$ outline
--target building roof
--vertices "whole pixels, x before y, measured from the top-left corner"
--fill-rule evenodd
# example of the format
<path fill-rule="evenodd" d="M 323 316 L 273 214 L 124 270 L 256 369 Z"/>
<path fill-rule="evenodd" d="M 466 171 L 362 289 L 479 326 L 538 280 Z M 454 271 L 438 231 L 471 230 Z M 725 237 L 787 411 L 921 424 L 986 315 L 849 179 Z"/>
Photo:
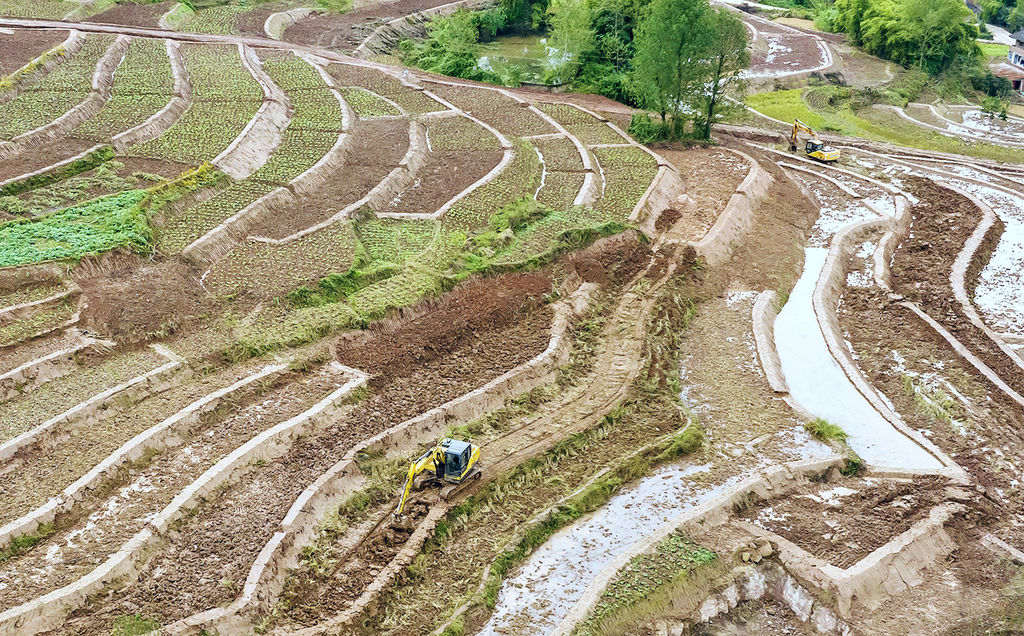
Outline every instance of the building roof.
<path fill-rule="evenodd" d="M 990 69 L 994 75 L 1005 78 L 1012 81 L 1020 80 L 1024 79 L 1024 68 L 1002 62 L 990 66 Z"/>
<path fill-rule="evenodd" d="M 1024 27 L 1011 35 L 1012 38 L 1019 44 L 1024 45 Z"/>

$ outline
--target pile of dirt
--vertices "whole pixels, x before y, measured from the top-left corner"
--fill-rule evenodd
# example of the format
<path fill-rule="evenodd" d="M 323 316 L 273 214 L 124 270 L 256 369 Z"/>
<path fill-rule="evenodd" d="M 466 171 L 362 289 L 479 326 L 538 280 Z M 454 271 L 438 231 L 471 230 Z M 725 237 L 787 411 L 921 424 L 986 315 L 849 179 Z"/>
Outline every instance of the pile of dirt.
<path fill-rule="evenodd" d="M 471 342 L 486 347 L 492 344 L 480 340 L 478 333 L 511 324 L 516 318 L 537 308 L 551 290 L 551 280 L 538 274 L 514 274 L 486 280 L 475 280 L 461 286 L 437 300 L 429 300 L 400 312 L 398 319 L 386 319 L 372 325 L 369 334 L 354 334 L 339 341 L 333 348 L 334 355 L 343 363 L 375 375 L 371 385 L 378 386 L 419 363 L 426 362 Z"/>
<path fill-rule="evenodd" d="M 163 2 L 147 4 L 132 2 L 117 3 L 111 8 L 100 13 L 84 19 L 83 22 L 158 28 L 160 17 L 173 6 L 174 2 Z"/>
<path fill-rule="evenodd" d="M 913 217 L 911 237 L 900 246 L 893 261 L 893 282 L 896 292 L 916 303 L 930 316 L 939 322 L 992 369 L 1007 384 L 1019 392 L 1024 392 L 1024 371 L 1005 355 L 983 331 L 970 322 L 953 293 L 950 276 L 953 264 L 982 218 L 981 210 L 965 197 L 923 178 L 908 178 L 907 188 L 920 200 L 911 209 Z M 969 271 L 968 289 L 974 289 L 980 268 L 976 263 Z M 981 255 L 983 259 L 985 250 L 991 251 L 995 237 L 989 237 L 988 245 L 982 245 Z"/>
<path fill-rule="evenodd" d="M 88 307 L 82 312 L 80 326 L 91 333 L 123 343 L 135 343 L 162 338 L 198 323 L 214 308 L 218 302 L 205 294 L 192 270 L 180 260 L 148 261 L 136 256 L 127 256 L 110 253 L 95 261 L 85 262 L 75 270 L 76 281 L 81 287 Z"/>
<path fill-rule="evenodd" d="M 743 517 L 791 541 L 807 551 L 840 568 L 850 567 L 893 538 L 906 531 L 916 522 L 926 517 L 934 506 L 944 501 L 946 480 L 937 476 L 913 480 L 888 480 L 880 483 L 856 479 L 836 480 L 822 485 L 816 484 L 744 512 Z"/>

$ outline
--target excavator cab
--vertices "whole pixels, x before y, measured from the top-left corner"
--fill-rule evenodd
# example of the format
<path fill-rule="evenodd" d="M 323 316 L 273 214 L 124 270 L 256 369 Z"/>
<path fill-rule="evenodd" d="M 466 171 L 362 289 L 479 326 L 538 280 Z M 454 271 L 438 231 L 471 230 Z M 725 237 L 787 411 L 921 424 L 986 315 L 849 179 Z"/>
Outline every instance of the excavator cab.
<path fill-rule="evenodd" d="M 797 151 L 798 132 L 804 132 L 812 137 L 806 141 L 805 150 L 805 154 L 809 157 L 823 162 L 830 163 L 838 161 L 840 157 L 840 151 L 827 145 L 821 140 L 816 132 L 798 119 L 794 123 L 790 139 L 790 147 L 791 151 Z"/>
<path fill-rule="evenodd" d="M 395 514 L 401 516 L 411 491 L 435 487 L 441 488 L 441 498 L 446 500 L 471 479 L 479 479 L 482 474 L 478 464 L 480 457 L 480 448 L 468 442 L 445 438 L 434 447 L 423 454 L 410 465 L 406 481 L 402 491 L 401 498 Z M 417 482 L 417 477 L 422 473 L 427 473 L 427 477 Z"/>
<path fill-rule="evenodd" d="M 449 439 L 445 439 L 442 443 L 445 455 L 444 479 L 450 481 L 461 481 L 464 475 L 469 469 L 472 445 L 466 442 Z"/>

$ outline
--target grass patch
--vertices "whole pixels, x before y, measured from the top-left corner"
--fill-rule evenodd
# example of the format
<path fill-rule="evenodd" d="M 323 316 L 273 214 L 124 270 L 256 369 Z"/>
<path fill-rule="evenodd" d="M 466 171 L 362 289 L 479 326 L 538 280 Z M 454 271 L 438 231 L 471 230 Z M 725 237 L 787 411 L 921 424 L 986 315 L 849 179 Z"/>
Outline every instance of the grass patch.
<path fill-rule="evenodd" d="M 162 183 L 145 190 L 133 190 L 103 197 L 40 217 L 36 220 L 19 219 L 0 224 L 0 267 L 4 267 L 57 259 L 78 259 L 87 254 L 105 252 L 118 247 L 124 247 L 140 253 L 150 252 L 153 233 L 148 222 L 149 215 L 168 202 L 178 199 L 186 193 L 220 179 L 223 175 L 207 164 L 197 169 L 186 173 L 174 181 Z"/>
<path fill-rule="evenodd" d="M 41 524 L 33 534 L 24 534 L 13 538 L 8 548 L 0 549 L 0 563 L 15 557 L 30 549 L 45 539 L 54 532 L 54 526 L 51 524 Z"/>
<path fill-rule="evenodd" d="M 1006 58 L 1008 54 L 1009 45 L 993 43 L 980 43 L 979 41 L 978 45 L 981 50 L 983 56 L 988 57 Z"/>
<path fill-rule="evenodd" d="M 162 624 L 158 620 L 150 618 L 145 618 L 138 614 L 133 615 L 126 615 L 120 616 L 115 620 L 113 629 L 111 631 L 111 636 L 142 636 L 160 628 Z"/>
<path fill-rule="evenodd" d="M 844 442 L 848 439 L 848 434 L 841 428 L 837 425 L 819 417 L 813 421 L 804 424 L 804 428 L 811 434 L 818 439 L 826 443 L 831 441 Z"/>
<path fill-rule="evenodd" d="M 652 614 L 654 609 L 666 609 L 672 602 L 680 588 L 689 583 L 694 570 L 715 562 L 717 558 L 716 553 L 695 543 L 683 533 L 676 531 L 659 544 L 653 553 L 637 555 L 630 562 L 607 587 L 593 613 L 574 632 L 580 636 L 591 636 L 623 633 L 627 625 Z"/>

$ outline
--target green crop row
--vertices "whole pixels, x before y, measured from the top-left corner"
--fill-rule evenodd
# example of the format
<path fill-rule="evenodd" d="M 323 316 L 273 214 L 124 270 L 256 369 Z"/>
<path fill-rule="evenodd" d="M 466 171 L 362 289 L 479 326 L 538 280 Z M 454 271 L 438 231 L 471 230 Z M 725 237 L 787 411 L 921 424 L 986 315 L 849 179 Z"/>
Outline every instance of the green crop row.
<path fill-rule="evenodd" d="M 158 241 L 161 251 L 170 254 L 180 253 L 183 249 L 228 218 L 277 187 L 250 179 L 232 184 L 208 199 L 171 218 L 166 219 L 164 227 L 158 232 Z"/>
<path fill-rule="evenodd" d="M 29 18 L 59 20 L 72 11 L 79 8 L 80 4 L 76 2 L 66 2 L 58 0 L 4 0 L 0 5 L 0 16 L 16 18 Z"/>
<path fill-rule="evenodd" d="M 461 109 L 470 113 L 475 117 L 487 123 L 504 134 L 522 137 L 554 133 L 558 131 L 537 114 L 522 106 L 515 100 L 505 96 L 495 90 L 438 84 L 429 86 L 430 91 Z"/>
<path fill-rule="evenodd" d="M 438 222 L 430 220 L 374 219 L 357 223 L 356 232 L 370 259 L 376 262 L 388 262 L 401 264 L 416 257 L 429 247 L 433 241 L 436 233 Z"/>
<path fill-rule="evenodd" d="M 521 140 L 514 140 L 514 155 L 512 160 L 494 180 L 473 192 L 450 208 L 444 219 L 446 228 L 467 232 L 484 226 L 491 215 L 501 208 L 525 194 L 532 194 L 540 183 L 541 165 L 538 155 L 529 143 Z"/>
<path fill-rule="evenodd" d="M 268 73 L 275 83 L 288 93 L 309 89 L 326 89 L 327 87 L 319 72 L 308 62 L 294 54 L 283 51 L 267 51 L 260 54 L 263 60 L 263 70 Z"/>
<path fill-rule="evenodd" d="M 173 92 L 174 78 L 164 41 L 150 38 L 137 38 L 132 40 L 124 59 L 115 72 L 112 93 L 112 97 L 128 94 L 154 94 L 167 97 Z"/>
<path fill-rule="evenodd" d="M 313 130 L 302 130 L 289 127 L 284 132 L 282 142 L 264 165 L 251 178 L 281 185 L 286 184 L 318 162 L 333 146 L 337 142 L 338 133 Z"/>
<path fill-rule="evenodd" d="M 459 116 L 440 119 L 431 122 L 426 130 L 431 150 L 435 152 L 454 150 L 497 150 L 501 147 L 497 137 L 481 126 L 466 117 Z"/>
<path fill-rule="evenodd" d="M 540 110 L 554 119 L 560 124 L 564 126 L 568 124 L 584 124 L 596 122 L 595 118 L 573 106 L 567 104 L 539 102 L 535 105 Z"/>
<path fill-rule="evenodd" d="M 216 6 L 197 10 L 192 18 L 182 27 L 183 31 L 195 33 L 233 35 L 240 35 L 237 25 L 237 19 L 239 15 L 251 10 L 253 6 L 246 4 Z"/>
<path fill-rule="evenodd" d="M 657 175 L 658 167 L 653 158 L 641 149 L 630 146 L 630 148 L 598 148 L 593 151 L 602 168 L 605 178 L 605 188 L 604 195 L 595 205 L 596 210 L 605 214 L 609 220 L 625 221 Z"/>
<path fill-rule="evenodd" d="M 354 87 L 341 88 L 342 94 L 359 118 L 386 116 L 396 116 L 400 114 L 397 108 L 377 95 L 365 89 Z"/>
<path fill-rule="evenodd" d="M 279 296 L 326 275 L 331 272 L 346 271 L 354 264 L 357 242 L 350 223 L 343 222 L 334 224 L 288 243 L 279 245 L 251 241 L 239 246 L 228 255 L 214 264 L 206 278 L 206 286 L 216 293 L 227 295 L 248 288 L 263 296 Z"/>
<path fill-rule="evenodd" d="M 544 179 L 544 183 L 537 194 L 538 201 L 556 210 L 568 209 L 573 203 L 584 183 L 585 176 L 581 173 L 553 172 L 547 172 Z"/>
<path fill-rule="evenodd" d="M 72 303 L 66 303 L 59 306 L 35 313 L 30 317 L 5 326 L 0 326 L 0 346 L 6 346 L 20 342 L 30 338 L 38 333 L 56 328 L 70 320 L 76 309 L 76 305 Z"/>
<path fill-rule="evenodd" d="M 114 40 L 114 36 L 91 36 L 86 38 L 82 50 L 56 67 L 39 82 L 10 101 L 0 105 L 0 138 L 9 139 L 51 122 L 76 106 L 86 98 L 91 90 L 92 78 L 97 62 Z"/>
<path fill-rule="evenodd" d="M 111 98 L 96 116 L 86 121 L 73 131 L 73 137 L 98 141 L 106 141 L 118 134 L 142 124 L 167 105 L 170 97 L 153 94 L 119 94 Z"/>
<path fill-rule="evenodd" d="M 340 85 L 364 87 L 368 90 L 392 100 L 412 115 L 417 115 L 425 113 L 446 110 L 446 107 L 419 91 L 413 90 L 403 85 L 399 80 L 376 69 L 336 63 L 329 65 L 328 72 L 339 81 Z"/>
<path fill-rule="evenodd" d="M 556 138 L 552 139 L 534 140 L 533 144 L 537 147 L 543 156 L 547 170 L 554 171 L 582 170 L 584 166 L 578 150 L 574 143 L 567 138 Z"/>
<path fill-rule="evenodd" d="M 83 205 L 53 213 L 32 222 L 12 221 L 0 225 L 0 267 L 64 258 L 76 258 L 88 253 L 101 253 L 119 246 L 127 246 L 133 249 L 146 250 L 151 236 L 144 212 L 139 204 L 147 197 L 145 190 L 132 190 L 127 192 L 98 199 Z"/>
<path fill-rule="evenodd" d="M 165 204 L 178 199 L 186 193 L 205 186 L 224 177 L 207 163 L 192 171 L 185 173 L 173 181 L 163 182 L 144 190 L 133 190 L 103 197 L 69 208 L 48 214 L 35 220 L 17 220 L 0 223 L 0 267 L 18 265 L 54 259 L 79 258 L 85 254 L 105 252 L 117 247 L 123 247 L 142 252 L 148 252 L 152 235 L 147 219 Z"/>
<path fill-rule="evenodd" d="M 193 103 L 177 122 L 160 137 L 134 147 L 128 153 L 132 155 L 160 158 L 187 164 L 210 161 L 226 149 L 243 130 L 259 108 L 259 103 L 226 103 Z"/>
<path fill-rule="evenodd" d="M 237 47 L 228 45 L 187 45 L 182 47 L 187 70 L 193 87 L 193 100 L 197 102 L 219 101 L 224 102 L 261 102 L 264 97 L 263 89 L 243 64 Z"/>

